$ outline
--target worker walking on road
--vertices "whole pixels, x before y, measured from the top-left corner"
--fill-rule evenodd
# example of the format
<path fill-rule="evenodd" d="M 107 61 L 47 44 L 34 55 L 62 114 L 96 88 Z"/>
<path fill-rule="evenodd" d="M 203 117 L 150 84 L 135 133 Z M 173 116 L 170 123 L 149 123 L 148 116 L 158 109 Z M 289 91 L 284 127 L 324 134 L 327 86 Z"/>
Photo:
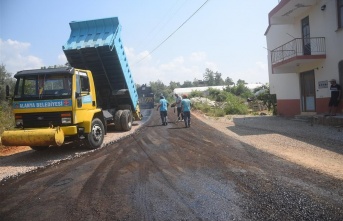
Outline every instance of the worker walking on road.
<path fill-rule="evenodd" d="M 160 116 L 162 121 L 162 125 L 164 125 L 164 126 L 168 124 L 167 119 L 167 109 L 169 104 L 167 100 L 161 95 L 160 98 L 159 105 L 158 105 L 156 110 L 158 110 L 160 107 Z"/>
<path fill-rule="evenodd" d="M 181 107 L 183 114 L 185 125 L 186 128 L 190 127 L 191 123 L 191 118 L 190 114 L 191 106 L 191 101 L 189 100 L 187 95 L 185 94 L 183 95 L 182 96 Z"/>
<path fill-rule="evenodd" d="M 175 94 L 176 99 L 175 103 L 177 111 L 177 113 L 178 121 L 183 120 L 183 116 L 182 112 L 181 107 L 182 98 L 179 96 L 177 95 L 179 94 Z"/>

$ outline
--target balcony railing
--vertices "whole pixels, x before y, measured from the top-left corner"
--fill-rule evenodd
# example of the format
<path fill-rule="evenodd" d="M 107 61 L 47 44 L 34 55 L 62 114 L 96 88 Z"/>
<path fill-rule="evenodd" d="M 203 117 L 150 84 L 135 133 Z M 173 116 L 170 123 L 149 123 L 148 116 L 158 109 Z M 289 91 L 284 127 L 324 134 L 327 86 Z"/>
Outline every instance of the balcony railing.
<path fill-rule="evenodd" d="M 313 38 L 296 38 L 289 42 L 271 51 L 271 61 L 272 65 L 279 63 L 298 56 L 319 55 L 326 55 L 325 38 L 323 37 L 315 37 Z"/>

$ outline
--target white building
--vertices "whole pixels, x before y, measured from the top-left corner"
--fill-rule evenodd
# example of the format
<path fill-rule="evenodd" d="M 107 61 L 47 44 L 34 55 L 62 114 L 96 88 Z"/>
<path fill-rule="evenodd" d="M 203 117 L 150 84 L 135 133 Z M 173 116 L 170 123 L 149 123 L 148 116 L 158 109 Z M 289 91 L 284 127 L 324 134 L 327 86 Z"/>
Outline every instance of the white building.
<path fill-rule="evenodd" d="M 188 95 L 191 94 L 192 91 L 196 91 L 203 92 L 205 96 L 208 95 L 208 89 L 210 88 L 219 90 L 223 90 L 228 87 L 226 86 L 228 85 L 223 85 L 225 86 L 209 86 L 197 87 L 179 88 L 175 88 L 173 92 L 173 94 L 178 94 L 182 96 L 184 94 Z M 264 84 L 245 84 L 245 85 L 248 89 L 252 90 L 258 87 L 260 87 Z"/>
<path fill-rule="evenodd" d="M 205 96 L 206 95 L 209 95 L 204 93 L 207 91 L 208 91 L 209 88 L 220 90 L 224 90 L 227 86 L 212 86 L 210 87 L 204 86 L 202 87 L 196 87 L 180 88 L 175 88 L 173 92 L 173 94 L 177 94 L 182 96 L 184 94 L 188 95 L 191 94 L 192 91 L 196 91 L 203 92 Z"/>
<path fill-rule="evenodd" d="M 328 104 L 330 96 L 330 79 L 336 79 L 338 84 L 343 85 L 343 0 L 281 0 L 275 8 L 270 11 L 269 16 L 269 25 L 265 33 L 268 51 L 269 81 L 271 93 L 277 95 L 277 102 L 278 114 L 284 116 L 292 116 L 300 114 L 309 114 L 324 113 L 328 111 Z M 343 101 L 340 102 L 339 112 L 342 112 Z"/>

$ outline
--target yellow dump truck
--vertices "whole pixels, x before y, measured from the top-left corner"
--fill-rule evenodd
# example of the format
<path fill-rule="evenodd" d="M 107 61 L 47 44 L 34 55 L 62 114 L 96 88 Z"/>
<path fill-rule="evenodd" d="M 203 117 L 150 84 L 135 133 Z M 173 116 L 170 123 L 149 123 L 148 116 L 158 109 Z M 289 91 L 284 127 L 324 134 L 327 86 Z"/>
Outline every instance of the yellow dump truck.
<path fill-rule="evenodd" d="M 52 145 L 59 146 L 69 141 L 80 141 L 91 150 L 100 147 L 107 132 L 107 126 L 113 124 L 116 131 L 126 131 L 131 130 L 133 120 L 140 120 L 141 116 L 138 101 L 138 95 L 125 54 L 120 36 L 121 27 L 117 17 L 70 23 L 71 31 L 70 37 L 66 44 L 62 47 L 70 66 L 61 68 L 26 70 L 15 73 L 16 83 L 13 98 L 13 112 L 15 116 L 15 129 L 4 131 L 1 137 L 2 144 L 6 146 L 17 146 L 22 145 L 29 146 L 35 150 L 43 150 Z"/>

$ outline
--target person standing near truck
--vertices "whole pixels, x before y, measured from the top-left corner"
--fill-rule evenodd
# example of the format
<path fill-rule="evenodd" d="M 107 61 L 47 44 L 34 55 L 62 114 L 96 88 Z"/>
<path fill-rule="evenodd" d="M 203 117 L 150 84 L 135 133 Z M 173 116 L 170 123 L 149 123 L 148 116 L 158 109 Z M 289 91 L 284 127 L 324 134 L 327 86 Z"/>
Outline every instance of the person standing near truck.
<path fill-rule="evenodd" d="M 187 95 L 185 94 L 181 96 L 183 97 L 181 98 L 183 98 L 181 102 L 181 106 L 183 114 L 185 125 L 186 128 L 189 128 L 191 124 L 191 118 L 190 114 L 191 106 L 191 101 L 189 100 Z"/>
<path fill-rule="evenodd" d="M 167 109 L 169 104 L 167 100 L 161 95 L 160 98 L 159 105 L 158 105 L 156 110 L 158 110 L 160 107 L 160 116 L 162 121 L 162 125 L 164 125 L 164 126 L 168 124 L 167 119 Z"/>

